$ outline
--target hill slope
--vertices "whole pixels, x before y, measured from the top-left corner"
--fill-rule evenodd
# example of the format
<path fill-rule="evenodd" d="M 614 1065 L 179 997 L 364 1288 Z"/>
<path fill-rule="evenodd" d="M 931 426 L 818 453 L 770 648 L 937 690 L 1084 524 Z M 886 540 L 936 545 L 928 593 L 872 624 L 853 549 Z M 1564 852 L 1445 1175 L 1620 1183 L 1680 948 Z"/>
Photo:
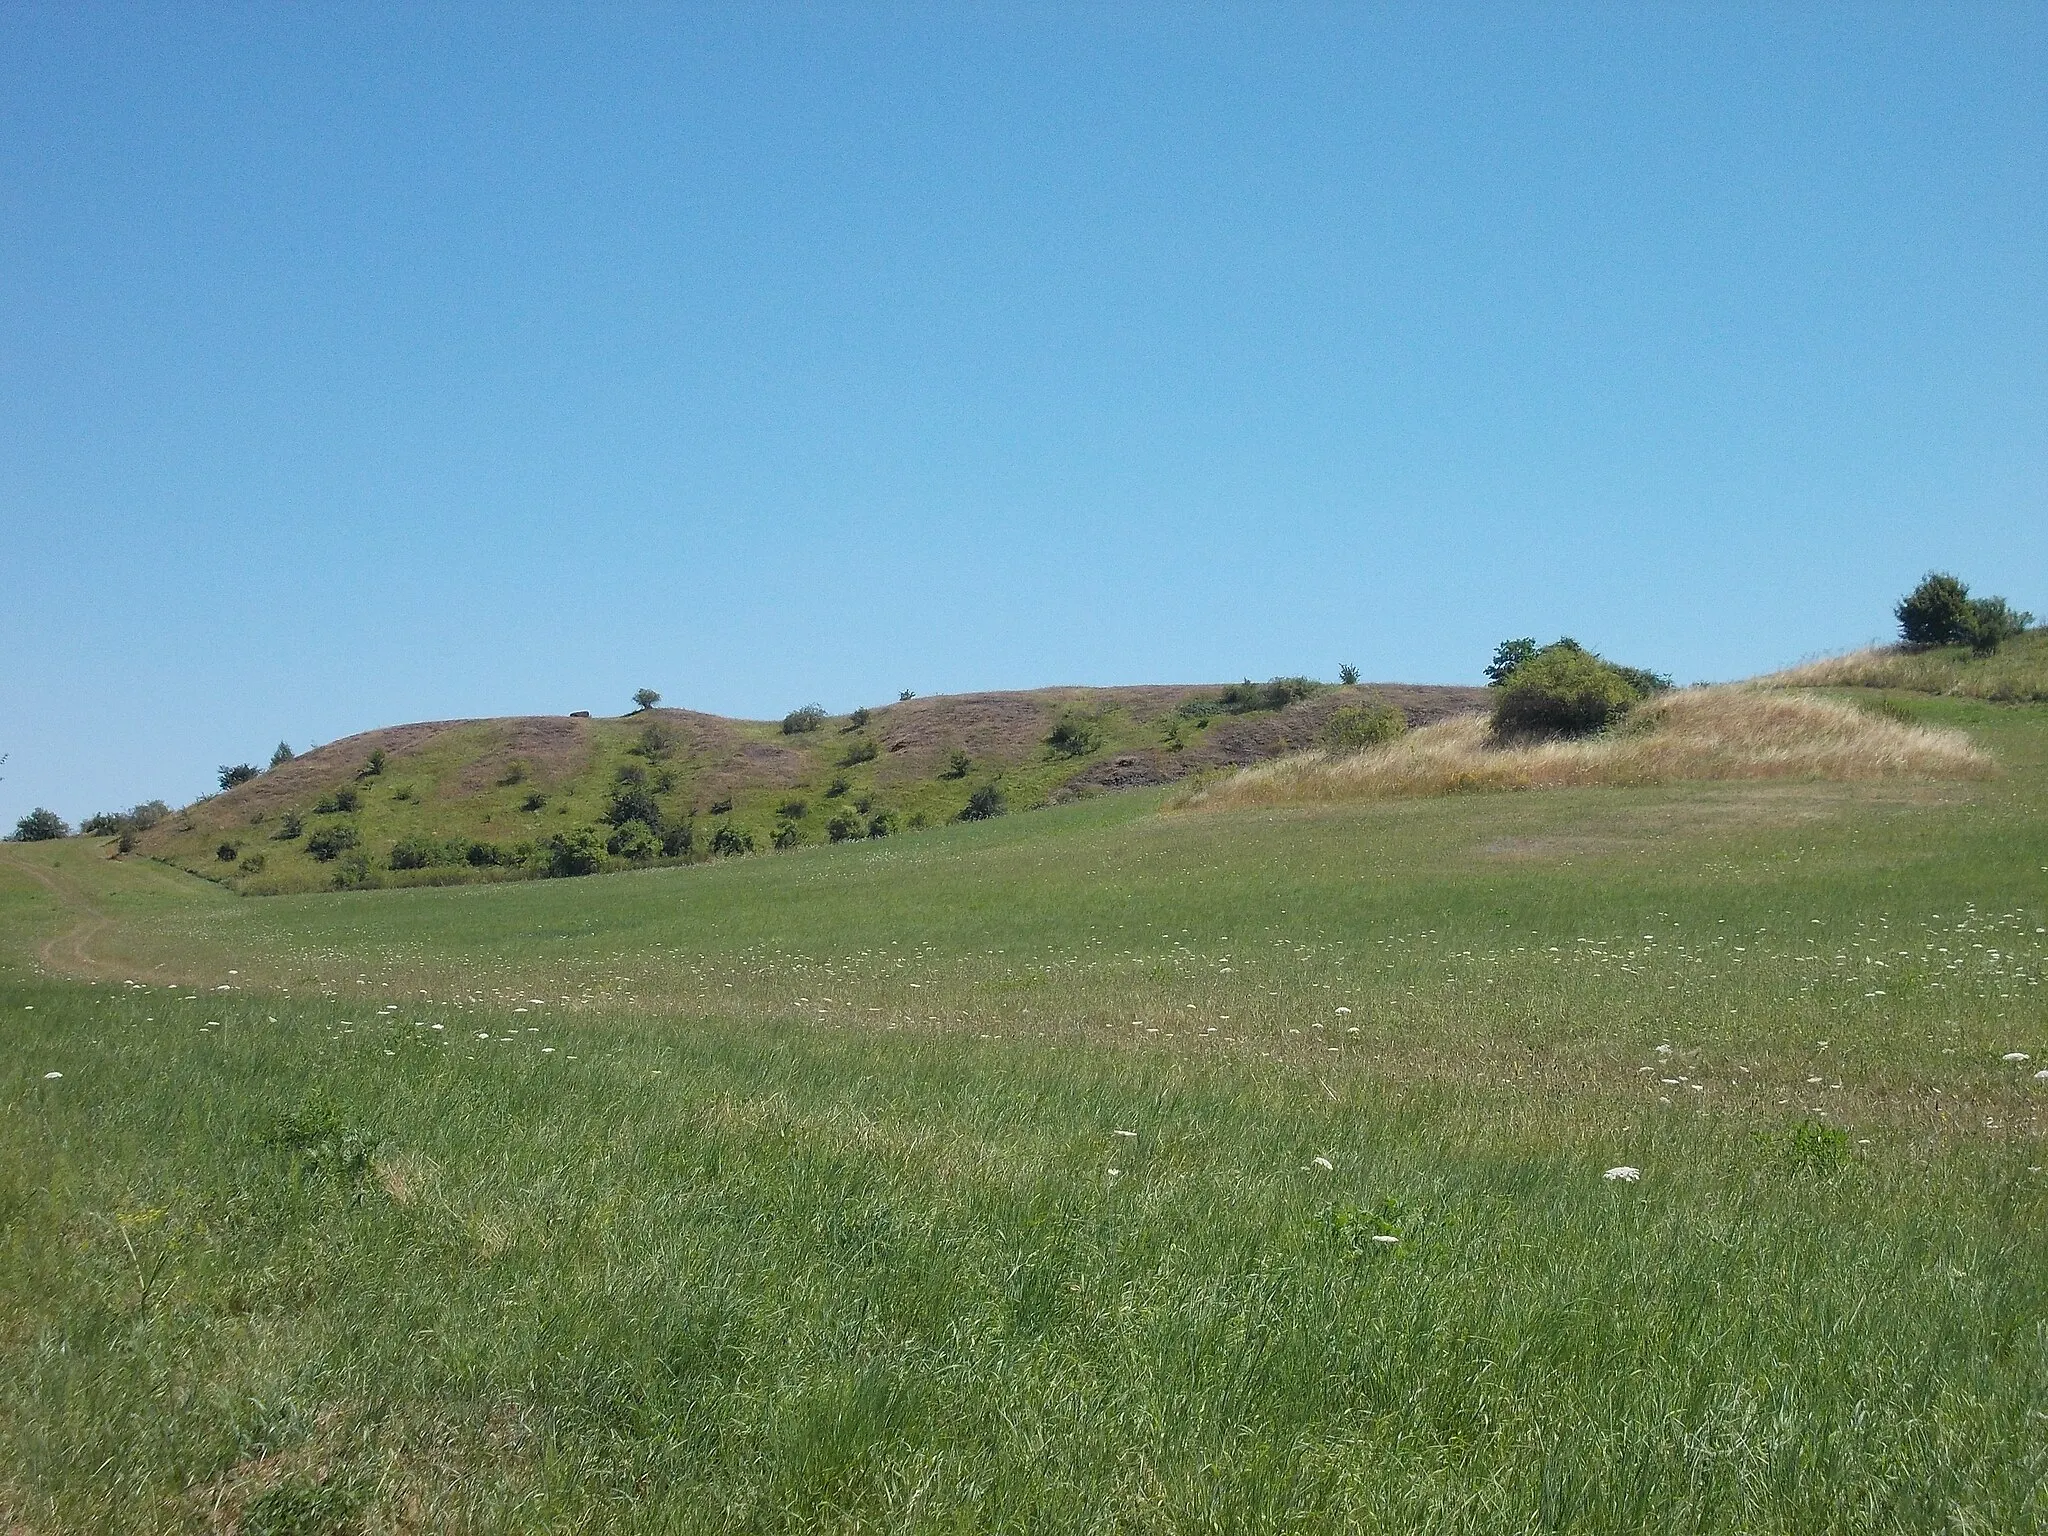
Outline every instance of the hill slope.
<path fill-rule="evenodd" d="M 825 717 L 810 731 L 668 708 L 603 719 L 545 716 L 417 723 L 365 732 L 305 753 L 238 787 L 190 806 L 139 836 L 136 850 L 252 893 L 518 877 L 573 863 L 578 850 L 621 862 L 702 859 L 717 849 L 752 849 L 905 831 L 958 819 L 976 793 L 994 790 L 1007 810 L 1023 810 L 1106 789 L 1167 783 L 1199 770 L 1252 763 L 1310 742 L 1331 710 L 1366 693 L 1398 705 L 1416 725 L 1485 706 L 1485 689 L 1408 686 L 1321 689 L 1274 709 L 1253 693 L 1212 684 L 996 692 L 912 699 L 853 716 Z M 1074 727 L 1057 747 L 1050 741 L 1062 720 Z"/>

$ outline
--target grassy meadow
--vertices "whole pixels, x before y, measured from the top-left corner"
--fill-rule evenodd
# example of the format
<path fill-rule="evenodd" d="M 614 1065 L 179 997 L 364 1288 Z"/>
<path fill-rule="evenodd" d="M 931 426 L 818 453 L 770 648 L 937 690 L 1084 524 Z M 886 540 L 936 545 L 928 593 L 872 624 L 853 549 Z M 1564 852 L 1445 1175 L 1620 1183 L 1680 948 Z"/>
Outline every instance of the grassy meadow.
<path fill-rule="evenodd" d="M 81 840 L 0 848 L 0 1531 L 25 1531 L 2009 1532 L 2048 1526 L 2048 711 L 2048 707 L 1951 697 L 1905 706 L 1991 754 L 1978 777 L 1580 787 L 1195 812 L 1149 789 L 903 838 L 575 880 L 249 898 Z"/>

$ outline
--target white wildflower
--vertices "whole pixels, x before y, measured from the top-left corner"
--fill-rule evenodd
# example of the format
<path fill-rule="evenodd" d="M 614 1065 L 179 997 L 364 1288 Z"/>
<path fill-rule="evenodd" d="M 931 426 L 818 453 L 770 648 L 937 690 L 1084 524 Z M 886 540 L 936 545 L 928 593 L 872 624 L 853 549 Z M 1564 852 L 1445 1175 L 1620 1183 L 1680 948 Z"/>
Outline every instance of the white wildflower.
<path fill-rule="evenodd" d="M 1624 1165 L 1611 1168 L 1605 1171 L 1603 1177 L 1606 1181 L 1635 1183 L 1641 1179 L 1641 1171 L 1634 1167 Z"/>
<path fill-rule="evenodd" d="M 1387 1246 L 1397 1245 L 1400 1240 L 1397 1236 L 1385 1234 L 1374 1234 L 1370 1240 L 1375 1243 Z"/>
<path fill-rule="evenodd" d="M 1335 1013 L 1339 1016 L 1348 1016 L 1352 1010 L 1348 1007 L 1339 1006 L 1335 1009 Z"/>
<path fill-rule="evenodd" d="M 1318 1155 L 1313 1160 L 1313 1165 L 1325 1171 L 1334 1171 L 1334 1163 L 1326 1156 Z"/>
<path fill-rule="evenodd" d="M 63 1074 L 57 1071 L 51 1071 L 44 1074 L 45 1080 L 57 1080 L 62 1078 Z"/>

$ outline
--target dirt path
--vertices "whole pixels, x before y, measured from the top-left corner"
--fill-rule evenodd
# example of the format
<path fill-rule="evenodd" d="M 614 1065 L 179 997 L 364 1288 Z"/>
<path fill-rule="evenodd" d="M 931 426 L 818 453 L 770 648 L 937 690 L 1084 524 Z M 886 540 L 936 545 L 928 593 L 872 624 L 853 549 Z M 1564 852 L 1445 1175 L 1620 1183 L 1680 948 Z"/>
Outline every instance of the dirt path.
<path fill-rule="evenodd" d="M 97 907 L 83 885 L 54 870 L 41 868 L 29 859 L 10 857 L 5 861 L 49 892 L 63 910 L 76 915 L 70 926 L 36 944 L 36 955 L 39 966 L 51 974 L 84 977 L 103 977 L 116 975 L 116 968 L 94 957 L 92 950 L 93 941 L 113 924 Z"/>

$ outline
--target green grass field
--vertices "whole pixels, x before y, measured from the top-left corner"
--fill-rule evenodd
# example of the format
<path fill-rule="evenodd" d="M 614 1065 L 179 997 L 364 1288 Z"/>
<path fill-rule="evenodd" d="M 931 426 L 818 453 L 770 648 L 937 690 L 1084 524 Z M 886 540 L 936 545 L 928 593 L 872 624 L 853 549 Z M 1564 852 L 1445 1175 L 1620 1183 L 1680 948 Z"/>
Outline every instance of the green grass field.
<path fill-rule="evenodd" d="M 0 1365 L 0 1530 L 51 1531 L 2026 1531 L 2048 1522 L 2048 904 L 2048 706 L 1927 698 L 1910 707 L 1990 748 L 2000 773 L 1964 784 L 1735 784 L 1503 793 L 1242 813 L 1173 813 L 1142 791 L 907 838 L 578 880 L 250 899 L 79 840 L 0 849 Z"/>

